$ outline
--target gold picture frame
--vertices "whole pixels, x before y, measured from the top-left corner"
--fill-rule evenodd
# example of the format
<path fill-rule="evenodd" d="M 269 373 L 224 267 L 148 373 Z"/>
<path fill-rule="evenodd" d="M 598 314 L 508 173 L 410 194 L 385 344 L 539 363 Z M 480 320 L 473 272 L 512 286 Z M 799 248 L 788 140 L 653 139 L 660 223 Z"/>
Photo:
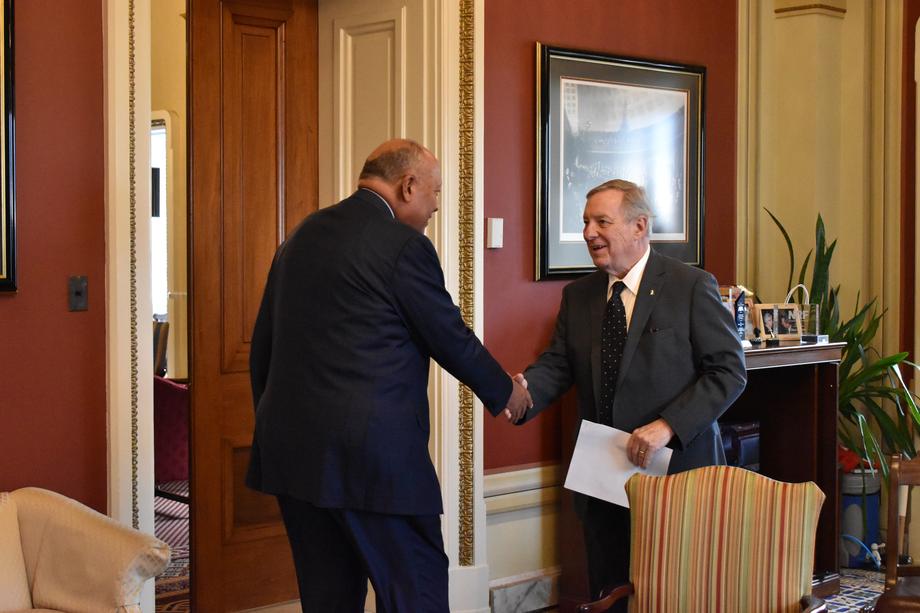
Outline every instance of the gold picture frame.
<path fill-rule="evenodd" d="M 800 308 L 798 304 L 790 303 L 763 303 L 754 305 L 755 316 L 754 318 L 755 326 L 759 328 L 764 338 L 772 338 L 775 331 L 775 338 L 782 340 L 799 340 L 801 336 L 802 325 Z M 775 315 L 779 321 L 774 321 Z"/>

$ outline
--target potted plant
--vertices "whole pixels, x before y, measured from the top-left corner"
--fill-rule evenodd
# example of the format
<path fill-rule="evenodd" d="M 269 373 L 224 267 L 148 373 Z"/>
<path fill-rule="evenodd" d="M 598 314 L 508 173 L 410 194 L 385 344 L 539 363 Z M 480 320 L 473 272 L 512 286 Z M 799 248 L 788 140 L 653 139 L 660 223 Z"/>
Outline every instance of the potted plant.
<path fill-rule="evenodd" d="M 916 369 L 917 365 L 907 360 L 908 352 L 903 352 L 882 356 L 872 344 L 886 311 L 878 312 L 875 297 L 862 305 L 858 293 L 852 317 L 845 318 L 840 313 L 839 286 L 831 286 L 829 271 L 837 240 L 827 244 L 823 219 L 819 213 L 815 230 L 815 246 L 807 254 L 798 273 L 797 283 L 805 285 L 808 268 L 813 256 L 809 300 L 820 305 L 820 324 L 831 342 L 844 342 L 839 372 L 838 413 L 838 433 L 843 445 L 857 454 L 872 468 L 879 467 L 886 479 L 888 474 L 887 455 L 898 454 L 910 459 L 918 455 L 913 435 L 920 426 L 920 413 L 916 398 L 905 383 L 901 370 L 902 364 Z M 777 217 L 766 210 L 783 235 L 789 254 L 789 272 L 787 292 L 793 287 L 796 267 L 795 253 L 789 234 Z M 800 304 L 803 297 L 798 289 Z"/>
<path fill-rule="evenodd" d="M 859 458 L 858 463 L 841 463 L 846 472 L 857 470 L 856 465 L 862 466 L 862 535 L 869 535 L 870 530 L 867 524 L 867 473 L 880 469 L 885 482 L 889 473 L 888 457 L 894 454 L 910 459 L 918 455 L 914 437 L 920 425 L 920 414 L 916 397 L 906 385 L 901 369 L 902 365 L 917 369 L 917 365 L 907 360 L 908 352 L 901 352 L 883 356 L 872 344 L 886 311 L 878 312 L 875 297 L 862 304 L 858 293 L 852 317 L 841 317 L 839 295 L 840 287 L 831 285 L 829 270 L 837 240 L 827 244 L 823 218 L 818 214 L 815 230 L 815 246 L 807 254 L 798 273 L 797 283 L 805 287 L 807 269 L 813 255 L 808 300 L 819 305 L 819 317 L 823 333 L 827 334 L 831 342 L 844 342 L 839 370 L 838 405 L 838 436 L 843 446 Z M 789 235 L 777 217 L 767 210 L 785 240 L 789 255 L 789 272 L 787 292 L 792 290 L 796 267 L 795 252 Z M 799 289 L 796 302 L 803 303 L 804 294 Z M 905 540 L 910 514 L 908 509 L 905 521 Z"/>

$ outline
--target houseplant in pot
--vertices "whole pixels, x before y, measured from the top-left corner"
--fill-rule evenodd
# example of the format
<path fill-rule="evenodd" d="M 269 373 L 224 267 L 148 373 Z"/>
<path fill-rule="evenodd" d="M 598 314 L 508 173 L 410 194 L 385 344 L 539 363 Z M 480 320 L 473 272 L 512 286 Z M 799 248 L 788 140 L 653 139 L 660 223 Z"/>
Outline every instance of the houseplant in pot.
<path fill-rule="evenodd" d="M 897 455 L 910 459 L 918 455 L 914 437 L 920 423 L 917 399 L 905 382 L 902 368 L 917 368 L 916 364 L 909 361 L 907 351 L 882 356 L 873 344 L 885 312 L 878 310 L 875 297 L 863 303 L 858 293 L 852 315 L 848 318 L 841 314 L 839 295 L 840 287 L 830 284 L 830 267 L 837 241 L 827 242 L 823 220 L 819 213 L 815 228 L 815 245 L 807 254 L 795 278 L 796 266 L 795 251 L 788 233 L 777 217 L 767 210 L 785 240 L 789 255 L 789 271 L 787 291 L 791 291 L 794 280 L 803 287 L 809 287 L 807 301 L 799 289 L 796 303 L 809 302 L 819 304 L 819 321 L 830 342 L 845 342 L 839 367 L 838 408 L 838 437 L 844 448 L 857 456 L 862 467 L 861 480 L 861 533 L 867 541 L 879 540 L 877 527 L 878 499 L 878 481 L 874 473 L 878 468 L 886 481 L 888 476 L 888 456 Z M 853 476 L 860 473 L 845 475 L 843 485 L 854 484 Z M 842 553 L 849 549 L 851 563 L 857 552 L 847 547 L 841 549 Z M 810 262 L 811 266 L 810 286 L 805 285 Z M 868 525 L 866 518 L 874 514 L 874 526 Z M 847 472 L 861 470 L 852 465 Z M 908 510 L 905 523 L 910 524 Z M 848 523 L 845 512 L 843 522 Z"/>
<path fill-rule="evenodd" d="M 818 214 L 815 230 L 815 246 L 809 251 L 795 277 L 796 265 L 795 251 L 788 233 L 777 217 L 767 210 L 785 240 L 789 255 L 789 271 L 787 291 L 792 289 L 793 281 L 807 287 L 810 302 L 819 304 L 821 326 L 831 342 L 844 342 L 839 370 L 838 411 L 838 434 L 843 445 L 857 454 L 872 468 L 880 468 L 886 478 L 888 473 L 887 455 L 898 454 L 910 459 L 918 455 L 913 435 L 920 426 L 920 410 L 915 396 L 905 382 L 902 372 L 903 367 L 917 368 L 905 352 L 882 356 L 872 344 L 886 311 L 878 311 L 875 297 L 863 303 L 858 293 L 852 315 L 848 318 L 841 314 L 839 297 L 840 287 L 830 283 L 830 266 L 837 241 L 827 244 L 823 218 Z M 810 263 L 811 267 L 810 284 L 805 283 Z M 797 301 L 803 302 L 801 294 Z"/>

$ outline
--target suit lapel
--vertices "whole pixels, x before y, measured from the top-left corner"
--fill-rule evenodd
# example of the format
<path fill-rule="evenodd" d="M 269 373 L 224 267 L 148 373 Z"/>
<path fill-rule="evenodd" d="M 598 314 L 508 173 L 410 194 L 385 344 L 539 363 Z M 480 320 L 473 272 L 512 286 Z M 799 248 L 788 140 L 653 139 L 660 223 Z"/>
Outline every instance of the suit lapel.
<path fill-rule="evenodd" d="M 590 358 L 594 396 L 595 418 L 596 419 L 597 404 L 600 398 L 601 382 L 601 333 L 604 311 L 606 306 L 608 279 L 608 275 L 602 271 L 595 272 L 596 281 L 592 282 L 588 289 L 589 318 L 590 332 Z"/>
<path fill-rule="evenodd" d="M 652 251 L 649 257 L 635 301 L 619 371 L 617 381 L 618 387 L 627 372 L 649 317 L 660 294 L 660 289 L 665 280 L 665 271 L 661 257 Z"/>

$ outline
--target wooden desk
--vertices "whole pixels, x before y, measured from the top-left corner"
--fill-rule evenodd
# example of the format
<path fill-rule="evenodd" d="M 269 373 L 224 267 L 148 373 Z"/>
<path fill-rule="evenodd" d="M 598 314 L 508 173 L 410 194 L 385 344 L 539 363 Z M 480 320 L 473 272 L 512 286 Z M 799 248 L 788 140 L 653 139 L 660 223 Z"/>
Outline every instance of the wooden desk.
<path fill-rule="evenodd" d="M 822 597 L 839 591 L 838 557 L 839 531 L 839 502 L 837 460 L 837 415 L 838 369 L 844 343 L 802 345 L 797 342 L 785 342 L 778 348 L 749 349 L 745 351 L 748 382 L 745 391 L 719 421 L 760 421 L 760 473 L 776 479 L 791 482 L 814 481 L 827 496 L 819 519 L 816 542 L 814 594 Z M 563 490 L 560 514 L 559 546 L 561 566 L 559 609 L 563 613 L 574 611 L 576 604 L 589 601 L 583 538 L 580 522 L 575 514 L 571 492 Z M 565 403 L 562 417 L 564 466 L 568 466 L 572 450 L 571 432 L 578 415 L 574 403 Z"/>

